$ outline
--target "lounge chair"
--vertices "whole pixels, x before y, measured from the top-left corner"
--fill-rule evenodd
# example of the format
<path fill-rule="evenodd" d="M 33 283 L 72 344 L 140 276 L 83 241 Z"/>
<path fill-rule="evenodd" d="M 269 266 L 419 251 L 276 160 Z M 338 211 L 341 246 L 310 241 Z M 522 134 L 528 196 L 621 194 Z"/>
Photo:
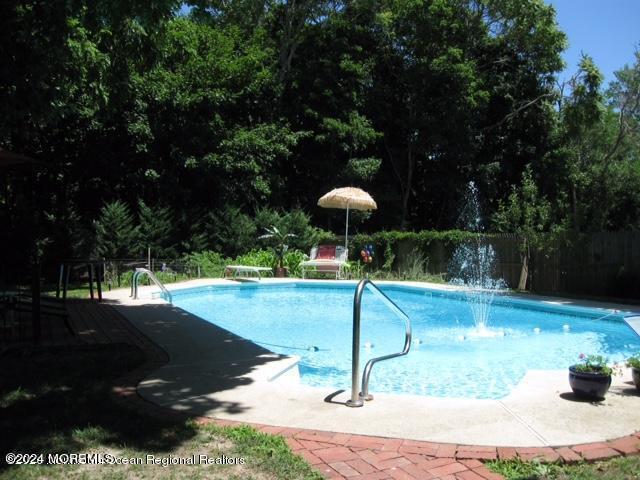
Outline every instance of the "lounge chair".
<path fill-rule="evenodd" d="M 235 279 L 239 277 L 242 273 L 246 275 L 250 273 L 256 274 L 258 279 L 262 278 L 261 277 L 261 272 L 270 273 L 273 277 L 273 269 L 269 267 L 264 267 L 241 265 L 227 265 L 223 273 L 223 277 L 226 278 L 230 275 Z M 241 278 L 247 278 L 246 276 Z"/>
<path fill-rule="evenodd" d="M 311 269 L 316 272 L 323 273 L 329 273 L 334 274 L 336 279 L 344 278 L 344 270 L 347 263 L 348 251 L 345 247 L 332 245 L 322 245 L 312 248 L 309 259 L 300 263 L 302 276 L 304 280 L 307 269 Z"/>

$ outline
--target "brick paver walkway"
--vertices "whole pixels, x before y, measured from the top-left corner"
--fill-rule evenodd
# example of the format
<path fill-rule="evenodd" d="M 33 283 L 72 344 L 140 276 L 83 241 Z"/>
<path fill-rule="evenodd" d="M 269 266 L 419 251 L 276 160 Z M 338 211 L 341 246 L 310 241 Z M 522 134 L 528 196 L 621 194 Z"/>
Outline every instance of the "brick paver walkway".
<path fill-rule="evenodd" d="M 503 478 L 485 467 L 482 461 L 500 459 L 520 459 L 526 461 L 537 459 L 548 462 L 560 462 L 593 461 L 619 456 L 640 454 L 640 433 L 605 442 L 559 447 L 518 448 L 462 445 L 369 436 L 251 424 L 262 432 L 283 436 L 292 450 L 304 458 L 328 479 L 418 479 L 441 480 L 495 480 Z M 179 413 L 148 402 L 138 395 L 136 386 L 144 377 L 168 361 L 166 353 L 146 337 L 110 306 L 106 304 L 79 301 L 71 304 L 69 310 L 73 326 L 78 329 L 78 336 L 90 343 L 125 342 L 138 346 L 147 354 L 147 363 L 119 379 L 113 394 L 120 401 L 142 412 L 166 418 L 170 416 L 181 417 Z M 224 425 L 236 425 L 242 423 L 205 417 L 200 417 L 197 422 Z"/>

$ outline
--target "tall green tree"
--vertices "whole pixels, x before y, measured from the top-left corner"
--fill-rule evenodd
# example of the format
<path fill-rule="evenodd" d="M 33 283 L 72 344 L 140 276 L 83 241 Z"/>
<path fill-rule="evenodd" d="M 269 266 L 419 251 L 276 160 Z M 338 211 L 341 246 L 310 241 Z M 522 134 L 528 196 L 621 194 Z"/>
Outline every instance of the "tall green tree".
<path fill-rule="evenodd" d="M 127 204 L 119 200 L 104 204 L 100 212 L 100 217 L 95 221 L 96 243 L 96 252 L 99 256 L 111 259 L 127 258 L 132 256 L 135 251 L 135 243 L 139 234 L 138 227 L 134 225 L 134 218 Z"/>
<path fill-rule="evenodd" d="M 473 154 L 474 113 L 487 99 L 487 94 L 478 75 L 475 40 L 482 36 L 482 19 L 469 8 L 468 2 L 457 1 L 451 2 L 424 0 L 416 2 L 399 1 L 389 2 L 376 18 L 383 42 L 376 67 L 371 106 L 376 123 L 384 133 L 382 144 L 387 173 L 395 179 L 399 195 L 399 228 L 405 230 L 420 213 L 414 202 L 425 195 L 429 200 L 435 197 L 428 190 L 430 186 L 440 190 L 437 185 L 447 178 L 459 176 L 456 166 L 469 160 Z"/>
<path fill-rule="evenodd" d="M 372 192 L 380 208 L 358 228 L 447 228 L 457 224 L 457 200 L 469 179 L 477 180 L 489 214 L 508 204 L 512 185 L 521 185 L 527 164 L 542 196 L 552 204 L 552 224 L 570 222 L 575 232 L 639 227 L 640 215 L 638 148 L 638 60 L 623 69 L 606 92 L 594 63 L 585 57 L 574 79 L 560 92 L 554 89 L 555 74 L 562 68 L 561 52 L 567 40 L 558 27 L 553 8 L 542 0 L 358 0 L 347 1 L 195 0 L 188 2 L 127 0 L 64 1 L 10 0 L 0 3 L 0 90 L 0 147 L 34 156 L 48 165 L 24 183 L 6 175 L 1 181 L 2 218 L 11 219 L 9 237 L 19 233 L 20 199 L 36 191 L 50 256 L 86 255 L 90 241 L 82 241 L 107 202 L 135 205 L 139 198 L 145 198 L 145 239 L 154 238 L 155 248 L 185 250 L 215 248 L 230 254 L 254 244 L 256 232 L 251 233 L 254 212 L 263 208 L 284 211 L 299 207 L 309 212 L 315 225 L 331 225 L 332 215 L 317 207 L 317 198 L 333 187 L 350 183 Z M 170 216 L 179 227 L 171 241 L 165 227 Z M 242 227 L 219 228 L 220 220 Z"/>
<path fill-rule="evenodd" d="M 280 164 L 286 162 L 299 137 L 285 122 L 274 115 L 277 85 L 270 59 L 274 52 L 264 46 L 263 32 L 246 39 L 236 27 L 217 28 L 208 23 L 195 23 L 184 17 L 171 22 L 162 41 L 160 58 L 155 67 L 138 79 L 142 94 L 143 116 L 148 125 L 149 137 L 144 149 L 149 160 L 147 164 L 152 170 L 152 178 L 142 180 L 157 197 L 161 197 L 174 204 L 187 201 L 203 206 L 222 207 L 226 204 L 245 204 L 248 210 L 269 199 L 273 191 L 282 187 L 282 181 L 278 175 Z"/>
<path fill-rule="evenodd" d="M 532 249 L 537 249 L 543 246 L 550 227 L 551 213 L 551 204 L 545 197 L 541 195 L 532 173 L 531 166 L 526 167 L 519 185 L 513 187 L 508 199 L 500 204 L 492 219 L 494 229 L 499 232 L 516 233 L 520 239 L 521 271 L 517 289 L 526 290 L 529 278 L 529 268 Z"/>
<path fill-rule="evenodd" d="M 568 177 L 572 223 L 575 230 L 579 231 L 584 223 L 585 209 L 589 202 L 582 198 L 589 193 L 591 176 L 589 170 L 594 165 L 597 155 L 592 150 L 593 145 L 590 135 L 603 120 L 604 108 L 601 86 L 603 76 L 591 58 L 585 55 L 580 62 L 578 73 L 571 79 L 570 84 L 571 93 L 564 101 L 561 107 L 566 158 L 565 158 Z"/>
<path fill-rule="evenodd" d="M 546 171 L 550 190 L 558 201 L 558 211 L 561 217 L 568 219 L 574 233 L 607 229 L 633 228 L 634 222 L 619 215 L 624 208 L 619 207 L 626 197 L 627 207 L 632 206 L 632 212 L 637 212 L 637 203 L 632 192 L 623 193 L 629 178 L 636 178 L 640 144 L 638 140 L 638 114 L 640 107 L 639 79 L 637 58 L 634 67 L 627 67 L 617 74 L 617 79 L 606 93 L 602 87 L 602 76 L 591 58 L 584 56 L 580 62 L 578 70 L 565 87 L 559 103 L 559 121 L 555 135 L 555 145 L 549 150 L 543 167 Z"/>
<path fill-rule="evenodd" d="M 556 121 L 556 75 L 564 67 L 561 54 L 567 45 L 566 35 L 559 29 L 553 6 L 541 0 L 519 1 L 515 0 L 488 0 L 476 3 L 476 10 L 484 19 L 485 34 L 478 57 L 478 67 L 490 96 L 482 113 L 481 126 L 477 132 L 478 148 L 475 167 L 481 190 L 486 195 L 490 209 L 496 209 L 496 202 L 502 200 L 510 185 L 518 183 L 527 164 L 537 166 L 553 145 L 551 137 Z"/>
<path fill-rule="evenodd" d="M 137 254 L 144 257 L 147 253 L 147 249 L 151 249 L 152 255 L 157 258 L 177 258 L 177 251 L 175 247 L 175 222 L 171 210 L 167 207 L 158 206 L 152 207 L 148 206 L 141 198 L 138 202 L 138 220 L 136 246 Z"/>
<path fill-rule="evenodd" d="M 325 218 L 326 212 L 317 210 L 317 199 L 327 191 L 343 184 L 351 184 L 368 188 L 380 165 L 380 158 L 375 145 L 380 135 L 366 111 L 367 93 L 372 83 L 372 71 L 376 47 L 370 26 L 376 10 L 362 2 L 339 2 L 322 17 L 306 23 L 300 42 L 283 86 L 282 111 L 291 120 L 292 128 L 305 133 L 289 162 L 287 170 L 282 172 L 289 186 L 292 205 L 299 204 L 317 213 L 318 218 Z"/>
<path fill-rule="evenodd" d="M 547 134 L 554 113 L 551 107 L 553 75 L 563 64 L 560 55 L 566 39 L 558 29 L 552 8 L 537 0 L 524 2 L 504 0 L 474 2 L 425 0 L 417 2 L 388 2 L 378 16 L 384 41 L 372 95 L 373 116 L 384 130 L 385 174 L 397 180 L 399 194 L 400 228 L 406 228 L 410 225 L 451 227 L 455 222 L 456 214 L 452 209 L 469 178 L 478 178 L 489 200 L 500 199 L 508 185 L 516 182 L 525 164 L 538 161 L 545 152 Z"/>

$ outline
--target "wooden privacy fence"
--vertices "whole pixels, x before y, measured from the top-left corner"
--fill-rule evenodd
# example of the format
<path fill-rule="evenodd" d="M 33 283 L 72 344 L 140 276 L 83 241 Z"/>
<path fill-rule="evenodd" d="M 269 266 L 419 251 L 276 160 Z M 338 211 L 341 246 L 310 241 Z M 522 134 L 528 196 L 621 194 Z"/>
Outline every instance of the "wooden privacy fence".
<path fill-rule="evenodd" d="M 532 251 L 529 269 L 529 288 L 535 293 L 563 293 L 636 299 L 640 300 L 640 232 L 602 232 L 584 236 L 580 239 L 565 243 L 558 241 L 545 251 Z M 520 239 L 516 234 L 498 234 L 485 237 L 484 241 L 492 245 L 496 254 L 495 275 L 503 279 L 511 289 L 517 287 L 521 270 Z M 429 258 L 427 268 L 430 274 L 447 273 L 456 245 L 433 241 L 418 248 Z M 395 247 L 396 259 L 395 268 L 399 270 L 405 269 L 410 260 L 412 254 L 418 247 L 415 241 L 398 241 Z"/>
<path fill-rule="evenodd" d="M 591 235 L 581 240 L 575 241 L 569 246 L 557 245 L 547 254 L 536 252 L 532 262 L 534 266 L 531 285 L 533 291 L 544 293 L 549 292 L 572 293 L 613 297 L 640 299 L 640 232 L 603 232 Z"/>

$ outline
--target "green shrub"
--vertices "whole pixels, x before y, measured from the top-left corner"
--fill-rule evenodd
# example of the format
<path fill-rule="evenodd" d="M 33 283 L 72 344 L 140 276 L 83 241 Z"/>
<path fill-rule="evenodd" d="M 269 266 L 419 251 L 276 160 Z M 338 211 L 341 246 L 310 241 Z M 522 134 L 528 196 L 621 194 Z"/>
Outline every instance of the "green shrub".
<path fill-rule="evenodd" d="M 229 261 L 217 252 L 211 251 L 203 251 L 189 254 L 184 259 L 191 271 L 197 272 L 199 266 L 200 269 L 200 275 L 203 277 L 221 277 L 225 267 Z"/>
<path fill-rule="evenodd" d="M 387 244 L 394 245 L 401 241 L 413 241 L 422 246 L 427 246 L 432 242 L 439 241 L 449 245 L 456 245 L 464 241 L 475 238 L 477 233 L 459 230 L 447 230 L 443 231 L 429 230 L 423 230 L 418 232 L 402 231 L 383 231 L 370 234 L 357 234 L 350 239 L 350 244 L 362 245 L 367 244 L 373 244 L 379 247 L 385 247 Z"/>
<path fill-rule="evenodd" d="M 333 234 L 311 225 L 309 215 L 299 208 L 286 212 L 265 208 L 258 210 L 253 217 L 234 207 L 227 207 L 220 210 L 205 213 L 199 221 L 192 226 L 189 240 L 183 243 L 183 248 L 202 248 L 214 250 L 232 258 L 263 247 L 264 243 L 260 242 L 259 237 L 266 233 L 266 229 L 274 226 L 279 230 L 296 236 L 287 239 L 288 248 L 308 251 L 312 246 L 328 239 L 336 239 Z"/>
<path fill-rule="evenodd" d="M 350 248 L 351 275 L 357 278 L 363 274 L 360 270 L 360 249 L 365 245 L 374 245 L 375 251 L 372 263 L 365 269 L 377 278 L 444 281 L 439 272 L 428 272 L 426 267 L 432 264 L 426 260 L 433 258 L 430 251 L 436 243 L 441 243 L 447 250 L 452 250 L 461 242 L 475 238 L 475 233 L 456 230 L 449 231 L 428 231 L 414 232 L 384 231 L 371 234 L 358 234 L 350 238 L 349 244 Z M 263 209 L 256 214 L 256 222 L 280 221 L 282 225 L 290 225 L 296 237 L 287 238 L 289 248 L 284 257 L 284 266 L 288 268 L 290 276 L 298 278 L 301 274 L 299 265 L 312 246 L 320 244 L 340 244 L 339 238 L 332 233 L 310 227 L 306 215 L 300 209 L 284 214 L 273 210 Z M 194 273 L 200 265 L 201 276 L 218 277 L 222 275 L 225 265 L 233 263 L 256 266 L 275 267 L 278 260 L 273 252 L 263 249 L 254 249 L 256 237 L 243 246 L 238 244 L 237 249 L 243 252 L 232 259 L 213 251 L 206 251 L 189 254 L 185 258 Z M 405 263 L 404 271 L 393 271 L 398 254 L 399 242 L 409 242 L 414 253 L 400 253 L 414 260 Z M 304 241 L 300 242 L 300 237 L 305 237 Z"/>
<path fill-rule="evenodd" d="M 277 263 L 277 258 L 274 252 L 270 250 L 252 250 L 247 253 L 237 256 L 233 261 L 234 264 L 243 265 L 267 267 L 274 268 Z"/>
<path fill-rule="evenodd" d="M 105 282 L 115 287 L 121 288 L 130 287 L 132 283 L 133 275 L 134 271 L 131 269 L 124 271 L 120 270 L 120 272 L 107 269 L 105 272 Z M 160 282 L 164 284 L 168 284 L 193 278 L 193 275 L 188 275 L 184 273 L 169 272 L 155 271 L 154 273 Z M 139 281 L 139 285 L 147 285 L 149 282 L 147 275 L 143 275 Z M 221 273 L 217 275 L 221 277 Z"/>
<path fill-rule="evenodd" d="M 626 362 L 626 366 L 632 368 L 640 369 L 640 353 L 635 355 L 628 358 L 627 358 Z"/>
<path fill-rule="evenodd" d="M 231 259 L 223 257 L 219 253 L 211 251 L 207 251 L 192 253 L 184 258 L 192 272 L 196 272 L 199 265 L 202 277 L 221 277 L 224 271 L 226 265 L 232 264 L 275 268 L 277 264 L 277 258 L 272 250 L 259 250 L 255 249 Z M 301 275 L 300 264 L 306 255 L 300 250 L 288 250 L 284 256 L 284 265 L 289 271 L 290 276 L 296 277 Z M 129 273 L 128 277 L 129 285 L 131 274 Z M 123 278 L 123 282 L 128 280 Z"/>
<path fill-rule="evenodd" d="M 400 273 L 410 279 L 419 279 L 423 278 L 427 275 L 428 259 L 423 253 L 417 250 L 413 250 L 407 257 L 407 265 L 406 270 Z"/>
<path fill-rule="evenodd" d="M 387 271 L 391 271 L 393 266 L 394 261 L 396 256 L 393 250 L 391 243 L 387 243 L 385 247 L 384 254 L 384 262 L 382 268 Z"/>
<path fill-rule="evenodd" d="M 307 249 L 304 250 L 310 250 L 311 247 L 315 245 L 326 244 L 340 244 L 341 242 L 339 237 L 333 233 L 325 230 L 320 230 L 316 238 L 316 242 Z"/>
<path fill-rule="evenodd" d="M 290 250 L 285 253 L 284 259 L 284 265 L 288 270 L 288 275 L 291 277 L 301 277 L 301 271 L 300 264 L 305 258 L 305 253 L 299 250 Z"/>
<path fill-rule="evenodd" d="M 435 243 L 439 243 L 449 250 L 453 250 L 459 243 L 476 238 L 477 233 L 457 230 L 442 231 L 424 230 L 417 232 L 393 231 L 383 231 L 370 234 L 358 234 L 350 238 L 350 259 L 359 260 L 361 248 L 365 245 L 373 245 L 375 250 L 373 261 L 369 268 L 373 271 L 380 270 L 391 272 L 398 254 L 398 247 L 401 242 L 412 244 L 413 249 L 426 258 L 431 258 L 430 250 Z"/>
<path fill-rule="evenodd" d="M 290 248 L 308 251 L 314 245 L 328 237 L 334 238 L 333 234 L 311 225 L 309 215 L 300 209 L 295 209 L 288 212 L 281 212 L 276 210 L 264 208 L 257 211 L 255 217 L 255 224 L 259 235 L 265 233 L 274 226 L 280 231 L 289 233 L 295 236 L 287 239 L 287 243 Z"/>
<path fill-rule="evenodd" d="M 231 257 L 239 255 L 257 246 L 257 240 L 258 234 L 254 220 L 239 209 L 234 207 L 226 207 L 226 208 L 207 214 L 202 222 L 201 233 L 205 234 L 209 244 L 209 248 L 222 253 Z"/>

